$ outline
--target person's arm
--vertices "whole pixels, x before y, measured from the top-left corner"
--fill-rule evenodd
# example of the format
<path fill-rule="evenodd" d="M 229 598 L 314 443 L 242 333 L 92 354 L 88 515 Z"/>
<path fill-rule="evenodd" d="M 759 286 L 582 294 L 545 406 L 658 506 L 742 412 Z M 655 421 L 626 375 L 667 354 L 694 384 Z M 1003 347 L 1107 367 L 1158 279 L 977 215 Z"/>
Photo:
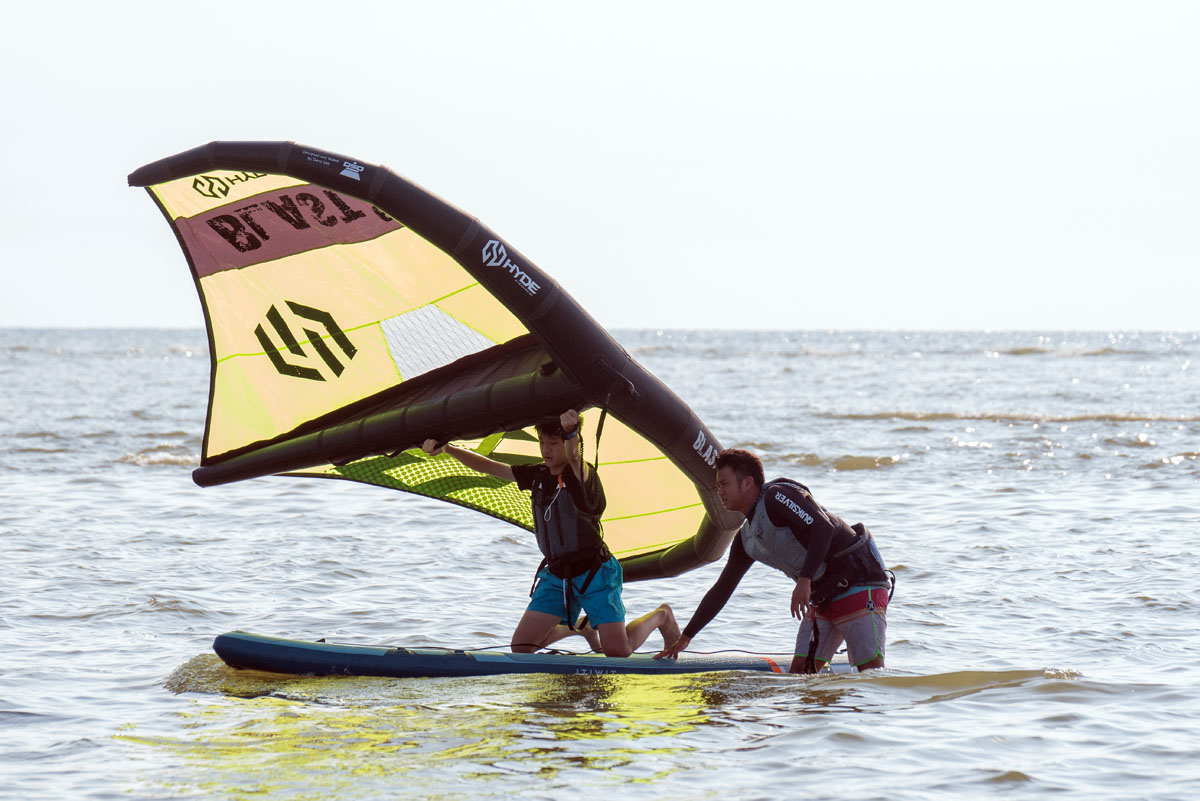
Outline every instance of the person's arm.
<path fill-rule="evenodd" d="M 676 642 L 657 654 L 655 658 L 676 658 L 680 652 L 684 650 L 690 642 L 722 609 L 753 562 L 744 547 L 739 534 L 734 537 L 726 564 L 717 580 L 704 596 L 693 616 Z"/>
<path fill-rule="evenodd" d="M 765 494 L 764 503 L 768 518 L 774 525 L 789 528 L 806 551 L 806 557 L 800 572 L 800 578 L 811 581 L 827 556 L 835 531 L 835 527 L 822 507 L 814 501 L 810 495 L 794 485 L 782 482 L 771 485 Z"/>
<path fill-rule="evenodd" d="M 563 479 L 577 507 L 588 514 L 599 515 L 604 511 L 606 501 L 597 471 L 582 458 L 579 436 L 579 414 L 572 408 L 560 415 L 560 427 L 562 431 L 566 455 L 570 469 L 563 472 Z"/>
<path fill-rule="evenodd" d="M 560 427 L 563 433 L 563 437 L 568 463 L 577 478 L 582 482 L 586 482 L 590 470 L 587 464 L 583 462 L 579 446 L 579 428 L 580 417 L 577 411 L 573 409 L 569 409 L 560 415 Z"/>
<path fill-rule="evenodd" d="M 564 470 L 562 476 L 564 484 L 577 508 L 587 514 L 599 516 L 603 514 L 606 506 L 606 500 L 598 472 L 584 462 L 587 477 L 581 481 L 572 470 Z"/>
<path fill-rule="evenodd" d="M 516 480 L 511 466 L 497 461 L 472 451 L 448 444 L 440 447 L 436 439 L 426 439 L 421 448 L 432 457 L 444 452 L 452 456 L 465 466 L 473 470 L 510 482 Z"/>
<path fill-rule="evenodd" d="M 835 533 L 835 527 L 825 511 L 810 495 L 793 485 L 782 482 L 771 486 L 766 495 L 764 505 L 769 519 L 775 526 L 786 526 L 806 550 L 806 557 L 792 593 L 790 603 L 790 614 L 799 620 L 811 612 L 812 579 L 826 558 Z"/>

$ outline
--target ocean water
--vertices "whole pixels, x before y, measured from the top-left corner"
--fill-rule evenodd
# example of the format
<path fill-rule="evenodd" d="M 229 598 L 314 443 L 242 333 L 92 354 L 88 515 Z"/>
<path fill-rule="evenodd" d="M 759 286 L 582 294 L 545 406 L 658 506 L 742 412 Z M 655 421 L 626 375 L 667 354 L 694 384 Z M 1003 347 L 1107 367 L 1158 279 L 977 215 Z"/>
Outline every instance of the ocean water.
<path fill-rule="evenodd" d="M 207 400 L 208 354 L 202 330 L 6 330 L 0 338 L 0 799 L 210 799 L 559 798 L 577 791 L 621 799 L 930 798 L 1193 799 L 1200 794 L 1200 334 L 1145 332 L 618 332 L 620 341 L 694 408 L 726 446 L 748 447 L 762 455 L 769 475 L 801 479 L 834 513 L 869 524 L 899 581 L 889 616 L 888 669 L 860 675 L 517 676 L 476 679 L 287 678 L 229 670 L 211 653 L 212 636 L 233 628 L 292 637 L 422 646 L 503 647 L 523 607 L 537 555 L 530 535 L 453 506 L 348 483 L 272 478 L 206 490 L 193 485 Z M 724 611 L 692 644 L 695 649 L 789 653 L 795 636 L 786 578 L 756 565 Z M 685 622 L 721 568 L 719 562 L 678 578 L 627 585 L 626 604 L 634 615 L 667 600 Z"/>

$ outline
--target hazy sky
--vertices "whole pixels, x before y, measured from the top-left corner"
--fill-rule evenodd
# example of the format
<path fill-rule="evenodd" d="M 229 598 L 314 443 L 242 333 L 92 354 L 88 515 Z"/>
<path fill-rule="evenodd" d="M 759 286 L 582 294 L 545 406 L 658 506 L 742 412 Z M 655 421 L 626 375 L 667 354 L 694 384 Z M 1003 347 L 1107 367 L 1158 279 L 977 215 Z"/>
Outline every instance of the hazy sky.
<path fill-rule="evenodd" d="M 890 2 L 873 3 L 582 3 L 43 2 L 7 7 L 0 37 L 7 181 L 0 199 L 4 288 L 0 295 L 0 326 L 203 326 L 192 280 L 171 231 L 144 190 L 127 188 L 125 175 L 144 163 L 217 139 L 293 140 L 388 166 L 483 220 L 544 269 L 608 327 L 1200 329 L 1200 4 L 1192 2 Z"/>

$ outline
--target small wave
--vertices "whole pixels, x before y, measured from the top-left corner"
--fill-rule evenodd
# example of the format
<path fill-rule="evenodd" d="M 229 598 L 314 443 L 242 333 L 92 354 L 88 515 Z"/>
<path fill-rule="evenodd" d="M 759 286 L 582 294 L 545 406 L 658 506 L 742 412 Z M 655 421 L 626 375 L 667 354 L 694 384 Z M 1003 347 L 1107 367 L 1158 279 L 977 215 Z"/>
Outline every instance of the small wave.
<path fill-rule="evenodd" d="M 1070 681 L 1082 678 L 1082 674 L 1073 669 L 1044 668 L 1033 670 L 1003 670 L 999 671 L 969 670 L 923 675 L 909 675 L 882 673 L 853 677 L 858 681 L 887 686 L 900 691 L 908 691 L 927 696 L 923 702 L 935 702 L 959 698 L 988 690 L 1013 687 L 1043 680 Z"/>
<path fill-rule="evenodd" d="M 1138 448 L 1156 447 L 1157 442 L 1150 439 L 1146 434 L 1142 433 L 1135 437 L 1127 438 L 1106 438 L 1103 444 Z"/>
<path fill-rule="evenodd" d="M 203 613 L 207 611 L 202 607 L 190 605 L 186 602 L 175 598 L 162 600 L 157 597 L 151 596 L 146 600 L 145 604 L 147 608 L 153 611 L 179 612 L 192 613 Z"/>
<path fill-rule="evenodd" d="M 833 467 L 837 470 L 857 470 L 885 468 L 897 464 L 901 458 L 897 456 L 860 456 L 846 455 L 832 461 Z"/>
<path fill-rule="evenodd" d="M 1082 351 L 1070 355 L 1093 357 L 1097 357 L 1118 355 L 1122 356 L 1127 355 L 1146 355 L 1146 351 L 1136 350 L 1123 350 L 1110 347 L 1104 347 L 1096 350 Z"/>
<path fill-rule="evenodd" d="M 1121 349 L 1108 346 L 1087 350 L 1060 348 L 1049 348 L 1038 346 L 1024 346 L 1005 349 L 989 350 L 984 352 L 989 356 L 995 357 L 1002 356 L 1030 356 L 1047 355 L 1058 358 L 1100 357 L 1115 356 L 1127 357 L 1132 356 L 1148 356 L 1153 355 L 1145 350 L 1135 349 Z"/>
<path fill-rule="evenodd" d="M 1033 780 L 1029 775 L 1017 770 L 1011 770 L 999 773 L 985 780 L 988 783 L 1000 784 L 1019 783 L 1029 782 Z"/>
<path fill-rule="evenodd" d="M 234 669 L 226 665 L 214 653 L 196 655 L 176 668 L 164 682 L 164 688 L 176 694 L 189 693 L 216 694 L 249 699 L 269 696 L 282 699 L 321 703 L 324 698 L 344 699 L 347 687 L 342 676 L 295 676 L 251 670 Z M 363 684 L 370 692 L 374 682 L 368 681 Z"/>
<path fill-rule="evenodd" d="M 1157 469 L 1166 466 L 1172 466 L 1179 465 L 1185 462 L 1197 462 L 1200 458 L 1200 452 L 1187 452 L 1165 457 L 1156 462 L 1152 462 L 1142 465 L 1142 469 Z"/>
<path fill-rule="evenodd" d="M 37 726 L 54 721 L 59 716 L 48 714 L 38 713 L 21 710 L 0 710 L 0 726 L 3 726 L 8 734 L 13 728 L 24 725 Z"/>
<path fill-rule="evenodd" d="M 61 441 L 67 441 L 70 439 L 57 432 L 49 431 L 31 431 L 29 432 L 19 432 L 10 436 L 14 439 L 47 439 Z"/>
<path fill-rule="evenodd" d="M 191 452 L 181 453 L 179 446 L 159 446 L 134 453 L 127 453 L 117 461 L 121 463 L 139 466 L 199 466 L 200 461 L 199 455 Z"/>
<path fill-rule="evenodd" d="M 788 464 L 810 467 L 825 466 L 844 471 L 877 469 L 889 467 L 902 461 L 900 456 L 868 456 L 844 455 L 840 457 L 824 458 L 816 454 L 806 453 L 787 457 Z"/>
<path fill-rule="evenodd" d="M 650 356 L 673 353 L 677 350 L 677 346 L 673 345 L 648 345 L 636 347 L 630 349 L 631 354 L 635 356 Z"/>
<path fill-rule="evenodd" d="M 237 671 L 227 666 L 214 654 L 204 654 L 193 657 L 173 671 L 163 684 L 166 689 L 177 694 L 188 692 L 232 695 L 237 697 L 250 698 L 271 694 L 280 684 L 279 680 L 271 681 L 266 674 L 249 671 Z"/>
<path fill-rule="evenodd" d="M 835 359 L 848 358 L 860 358 L 867 355 L 862 349 L 840 350 L 824 350 L 805 347 L 802 352 L 802 355 L 815 358 L 831 358 Z"/>

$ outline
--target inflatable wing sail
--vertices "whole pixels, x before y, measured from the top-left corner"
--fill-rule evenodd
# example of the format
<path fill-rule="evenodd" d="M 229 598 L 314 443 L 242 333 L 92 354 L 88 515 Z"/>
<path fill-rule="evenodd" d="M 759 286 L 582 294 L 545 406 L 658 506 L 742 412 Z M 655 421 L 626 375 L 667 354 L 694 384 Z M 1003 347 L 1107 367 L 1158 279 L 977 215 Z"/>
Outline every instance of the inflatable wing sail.
<path fill-rule="evenodd" d="M 201 463 L 193 477 L 202 487 L 278 473 L 353 480 L 444 499 L 532 530 L 529 496 L 511 484 L 471 471 L 449 456 L 427 457 L 419 446 L 427 438 L 454 440 L 507 464 L 540 460 L 533 423 L 571 407 L 586 410 L 583 434 L 590 450 L 597 447 L 596 429 L 606 411 L 597 456 L 609 504 L 602 522 L 608 544 L 631 580 L 675 575 L 720 557 L 742 518 L 724 511 L 714 489 L 715 438 L 683 402 L 635 361 L 551 278 L 478 220 L 381 166 L 288 142 L 215 142 L 141 167 L 128 177 L 131 186 L 145 186 L 170 223 L 191 267 L 206 319 L 212 365 L 208 411 Z"/>

